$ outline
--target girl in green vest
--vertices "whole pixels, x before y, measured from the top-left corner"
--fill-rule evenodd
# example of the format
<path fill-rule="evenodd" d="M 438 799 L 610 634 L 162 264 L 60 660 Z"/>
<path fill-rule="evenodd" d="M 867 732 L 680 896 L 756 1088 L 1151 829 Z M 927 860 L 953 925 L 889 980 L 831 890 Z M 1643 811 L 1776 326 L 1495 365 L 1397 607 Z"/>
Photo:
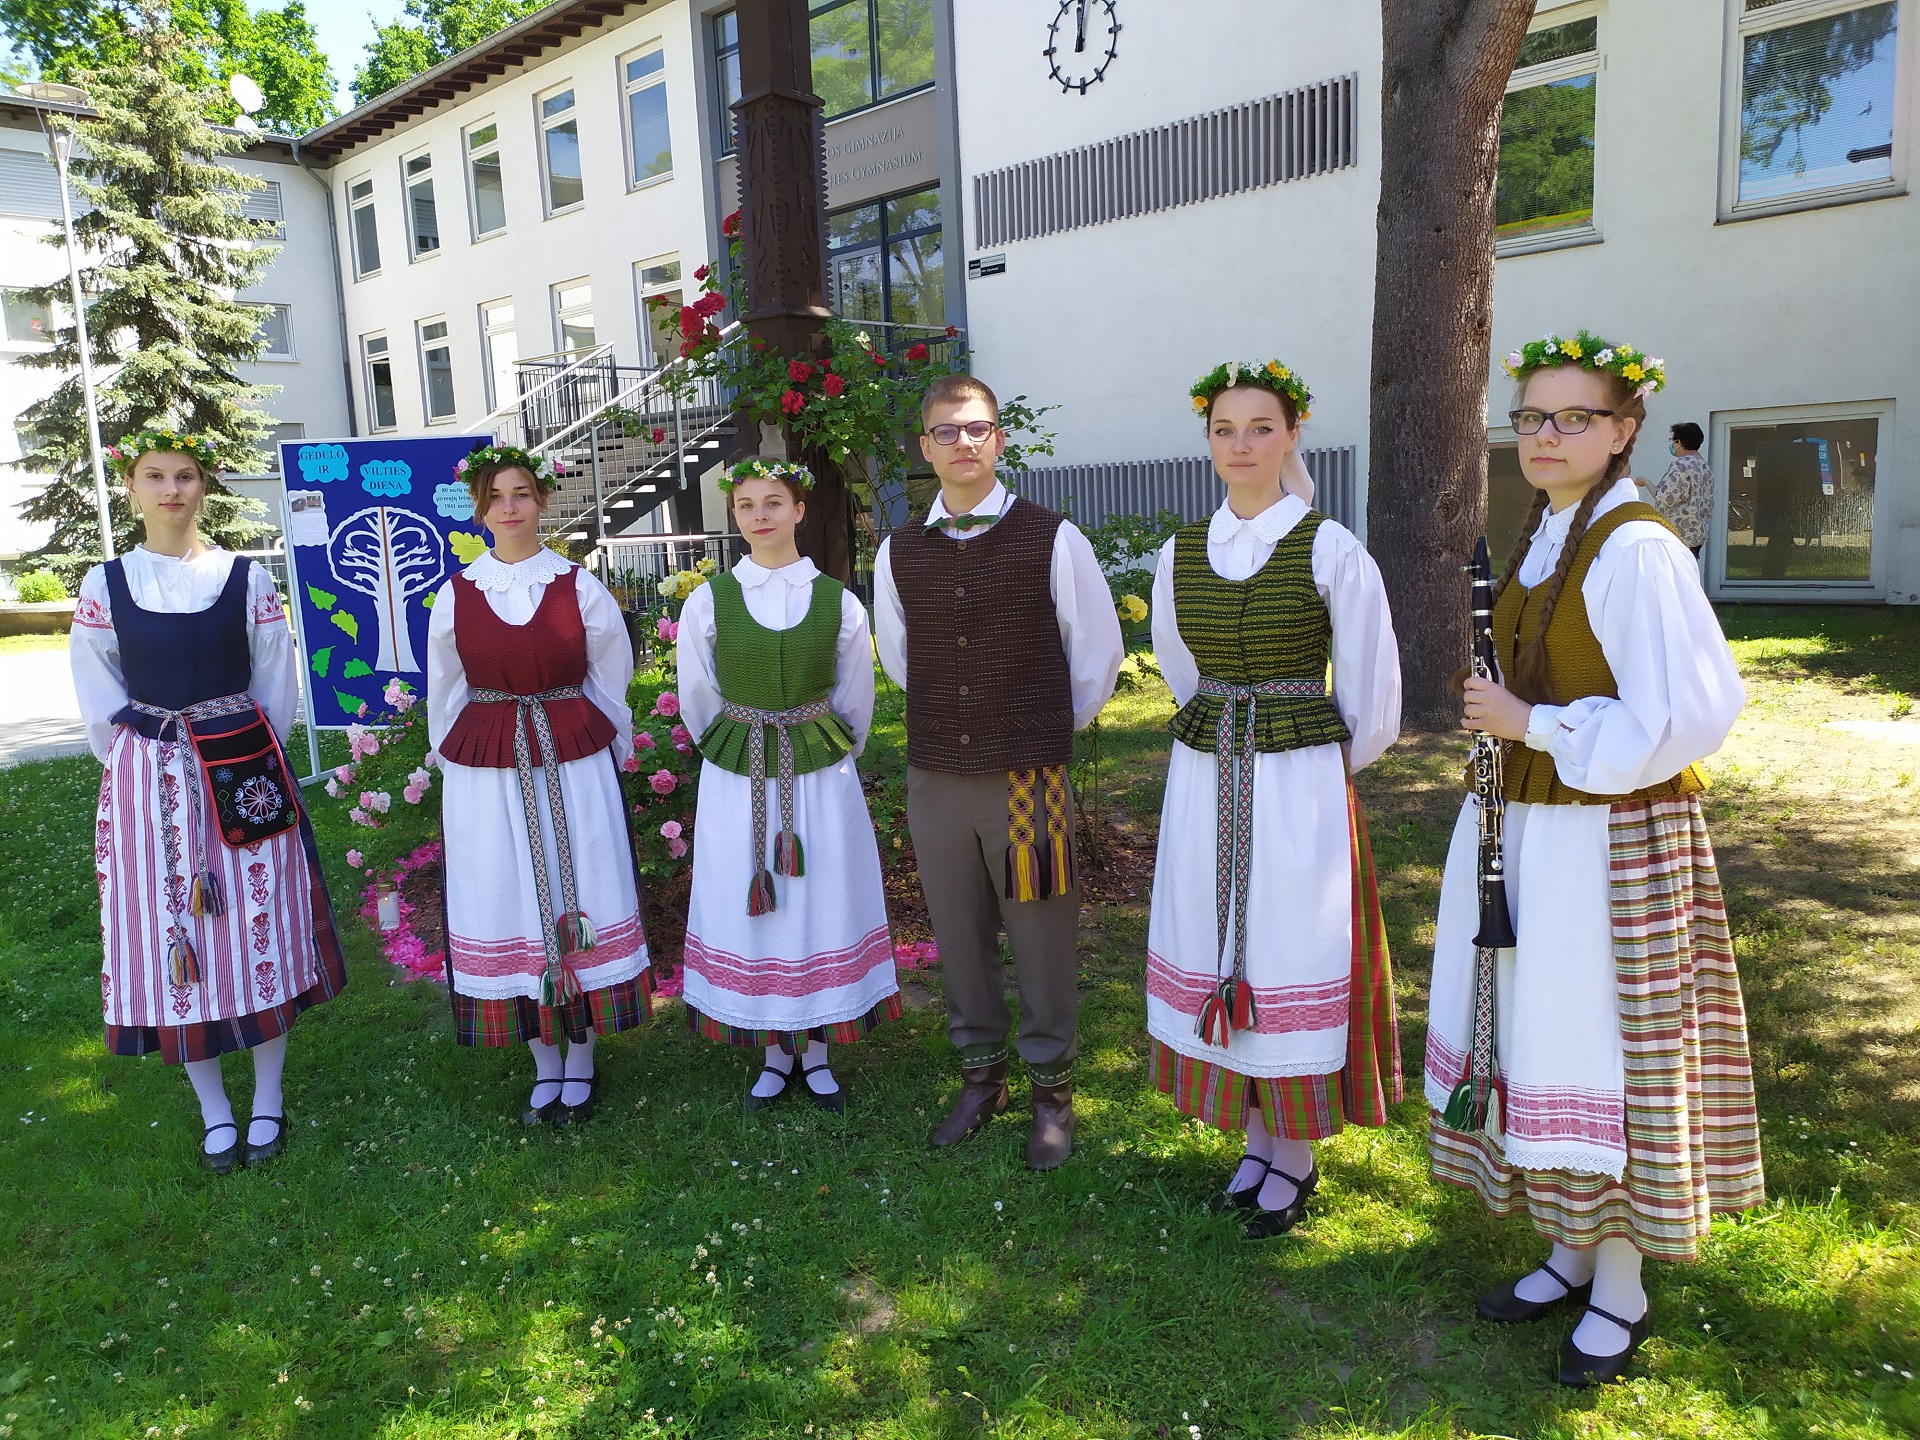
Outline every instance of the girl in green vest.
<path fill-rule="evenodd" d="M 1523 387 L 1510 417 L 1535 502 L 1497 588 L 1491 622 L 1500 678 L 1466 678 L 1463 725 L 1504 740 L 1504 878 L 1517 945 L 1483 952 L 1476 946 L 1478 810 L 1469 794 L 1452 838 L 1439 905 L 1425 1072 L 1435 1176 L 1471 1189 L 1498 1215 L 1524 1210 L 1552 1252 L 1538 1268 L 1478 1297 L 1478 1312 L 1490 1321 L 1526 1322 L 1566 1306 L 1581 1317 L 1559 1350 L 1558 1379 L 1578 1387 L 1619 1378 L 1649 1328 L 1642 1256 L 1691 1261 L 1713 1215 L 1758 1204 L 1763 1188 L 1742 995 L 1701 801 L 1698 763 L 1720 747 L 1744 704 L 1744 688 L 1687 546 L 1654 507 L 1640 503 L 1628 468 L 1648 396 L 1665 384 L 1662 362 L 1584 331 L 1570 340 L 1551 335 L 1507 356 L 1507 369 Z M 1492 1004 L 1491 1059 L 1474 1060 L 1477 972 L 1483 963 Z M 1495 1098 L 1483 1118 L 1448 1102 L 1473 1090 L 1468 1069 L 1487 1069 Z"/>
<path fill-rule="evenodd" d="M 799 555 L 794 538 L 813 476 L 799 464 L 748 459 L 721 481 L 751 556 L 694 592 L 682 612 L 677 642 L 682 714 L 703 755 L 685 957 L 685 1000 L 692 1029 L 710 1039 L 764 1051 L 764 1062 L 745 1099 L 750 1111 L 772 1105 L 790 1089 L 797 1071 L 809 1100 L 826 1111 L 844 1112 L 845 1096 L 828 1065 L 828 1046 L 852 1041 L 901 1012 L 877 846 L 856 763 L 872 720 L 875 680 L 866 609 L 855 596 Z"/>
<path fill-rule="evenodd" d="M 1363 819 L 1348 776 L 1376 759 L 1399 735 L 1401 690 L 1397 648 L 1379 569 L 1354 535 L 1312 509 L 1287 476 L 1304 472 L 1296 452 L 1310 394 L 1290 368 L 1276 362 L 1220 365 L 1192 388 L 1226 497 L 1211 519 L 1182 529 L 1161 551 L 1154 583 L 1153 634 L 1156 657 L 1179 708 L 1163 806 L 1150 919 L 1146 991 L 1152 1079 L 1186 1113 L 1245 1136 L 1245 1153 L 1216 1203 L 1246 1213 L 1249 1239 L 1277 1236 L 1296 1224 L 1319 1181 L 1311 1146 L 1347 1123 L 1382 1126 L 1402 1089 L 1389 962 Z"/>

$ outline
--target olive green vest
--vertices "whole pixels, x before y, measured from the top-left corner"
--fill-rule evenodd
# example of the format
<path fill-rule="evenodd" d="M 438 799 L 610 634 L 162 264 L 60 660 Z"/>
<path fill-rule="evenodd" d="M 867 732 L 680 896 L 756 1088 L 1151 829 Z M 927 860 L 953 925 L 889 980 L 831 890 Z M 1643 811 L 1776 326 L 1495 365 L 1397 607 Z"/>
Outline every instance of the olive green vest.
<path fill-rule="evenodd" d="M 1276 545 L 1265 566 L 1245 581 L 1228 581 L 1214 571 L 1208 559 L 1208 521 L 1185 526 L 1175 536 L 1174 591 L 1179 633 L 1203 676 L 1240 686 L 1278 679 L 1327 680 L 1333 631 L 1329 612 L 1315 585 L 1311 565 L 1315 532 L 1326 517 L 1310 510 Z M 1254 745 L 1259 752 L 1270 753 L 1347 741 L 1351 735 L 1328 695 L 1300 697 L 1260 696 L 1255 706 Z M 1213 753 L 1224 699 L 1197 694 L 1174 717 L 1169 728 L 1183 744 Z"/>
<path fill-rule="evenodd" d="M 1626 522 L 1653 521 L 1672 531 L 1673 527 L 1655 507 L 1639 502 L 1628 502 L 1595 519 L 1580 539 L 1546 632 L 1546 651 L 1549 691 L 1543 702 L 1561 706 L 1589 696 L 1618 697 L 1617 682 L 1592 626 L 1581 586 L 1606 539 Z M 1673 798 L 1703 792 L 1707 783 L 1696 767 L 1627 795 L 1596 795 L 1574 789 L 1559 779 L 1552 756 L 1517 742 L 1506 742 L 1503 793 L 1508 801 L 1553 804 L 1611 804 L 1624 801 Z M 1513 677 L 1517 657 L 1536 633 L 1546 586 L 1524 587 L 1515 580 L 1496 597 L 1492 620 L 1496 653 L 1503 676 Z"/>
<path fill-rule="evenodd" d="M 724 700 L 757 710 L 784 711 L 828 698 L 835 682 L 837 642 L 841 622 L 843 585 L 823 574 L 813 581 L 810 607 L 798 626 L 777 632 L 760 624 L 747 609 L 741 584 L 730 572 L 710 580 L 715 610 L 715 669 Z M 841 717 L 831 714 L 790 728 L 797 774 L 832 766 L 853 749 L 853 731 Z M 705 759 L 742 776 L 750 773 L 751 724 L 721 715 L 708 726 L 698 745 Z M 776 754 L 777 735 L 770 725 L 765 734 L 766 755 Z"/>

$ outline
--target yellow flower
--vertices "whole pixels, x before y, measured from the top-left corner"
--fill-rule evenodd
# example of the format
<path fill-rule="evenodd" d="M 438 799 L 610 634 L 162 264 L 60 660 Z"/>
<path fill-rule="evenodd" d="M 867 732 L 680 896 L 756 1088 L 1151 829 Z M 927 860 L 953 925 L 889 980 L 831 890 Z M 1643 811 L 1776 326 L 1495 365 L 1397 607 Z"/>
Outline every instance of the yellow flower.
<path fill-rule="evenodd" d="M 1565 341 L 1561 347 L 1562 353 L 1568 358 L 1577 360 L 1583 357 L 1583 350 L 1577 341 Z"/>
<path fill-rule="evenodd" d="M 1282 366 L 1276 362 L 1269 362 L 1266 370 L 1278 380 L 1284 381 L 1290 378 L 1290 372 L 1287 367 Z"/>
<path fill-rule="evenodd" d="M 1192 404 L 1196 413 L 1204 413 L 1207 408 L 1207 400 L 1202 396 L 1194 396 L 1192 399 Z"/>
<path fill-rule="evenodd" d="M 701 576 L 711 576 L 717 568 L 716 562 L 710 557 L 705 557 L 697 562 L 696 569 Z"/>
<path fill-rule="evenodd" d="M 1149 607 L 1138 595 L 1127 594 L 1121 597 L 1119 603 L 1121 611 L 1129 622 L 1136 625 L 1145 620 L 1149 613 Z"/>
<path fill-rule="evenodd" d="M 1636 362 L 1630 362 L 1622 368 L 1621 375 L 1630 382 L 1638 382 L 1645 376 L 1646 372 L 1643 366 Z"/>

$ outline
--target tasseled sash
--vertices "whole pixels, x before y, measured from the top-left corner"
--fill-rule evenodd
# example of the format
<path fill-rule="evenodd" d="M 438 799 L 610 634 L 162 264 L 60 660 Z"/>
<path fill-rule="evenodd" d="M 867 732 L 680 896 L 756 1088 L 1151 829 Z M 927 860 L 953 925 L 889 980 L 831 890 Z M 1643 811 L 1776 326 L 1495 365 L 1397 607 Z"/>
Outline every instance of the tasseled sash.
<path fill-rule="evenodd" d="M 747 906 L 750 917 L 771 913 L 776 907 L 773 874 L 797 878 L 804 875 L 804 851 L 794 826 L 795 756 L 791 728 L 831 714 L 831 701 L 824 699 L 783 711 L 761 710 L 727 701 L 721 706 L 724 717 L 750 726 L 749 775 L 753 798 L 751 879 Z M 774 841 L 772 870 L 767 869 L 766 730 L 773 727 L 777 740 L 777 790 L 781 827 Z"/>

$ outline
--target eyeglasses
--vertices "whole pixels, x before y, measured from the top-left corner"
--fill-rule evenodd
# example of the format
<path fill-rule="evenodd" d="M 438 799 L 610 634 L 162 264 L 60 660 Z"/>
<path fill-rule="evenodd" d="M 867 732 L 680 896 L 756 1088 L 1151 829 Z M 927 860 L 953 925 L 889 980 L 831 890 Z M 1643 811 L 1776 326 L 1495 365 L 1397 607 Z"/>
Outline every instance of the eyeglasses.
<path fill-rule="evenodd" d="M 1529 409 L 1517 409 L 1509 412 L 1510 423 L 1518 435 L 1531 435 L 1538 433 L 1549 420 L 1557 432 L 1564 435 L 1577 435 L 1585 432 L 1593 416 L 1611 416 L 1617 412 L 1607 409 L 1576 407 L 1551 412 Z"/>
<path fill-rule="evenodd" d="M 982 420 L 977 420 L 963 424 L 946 423 L 935 425 L 923 433 L 931 437 L 936 444 L 943 447 L 950 447 L 957 444 L 962 432 L 976 442 L 984 442 L 999 429 L 998 423 Z"/>

